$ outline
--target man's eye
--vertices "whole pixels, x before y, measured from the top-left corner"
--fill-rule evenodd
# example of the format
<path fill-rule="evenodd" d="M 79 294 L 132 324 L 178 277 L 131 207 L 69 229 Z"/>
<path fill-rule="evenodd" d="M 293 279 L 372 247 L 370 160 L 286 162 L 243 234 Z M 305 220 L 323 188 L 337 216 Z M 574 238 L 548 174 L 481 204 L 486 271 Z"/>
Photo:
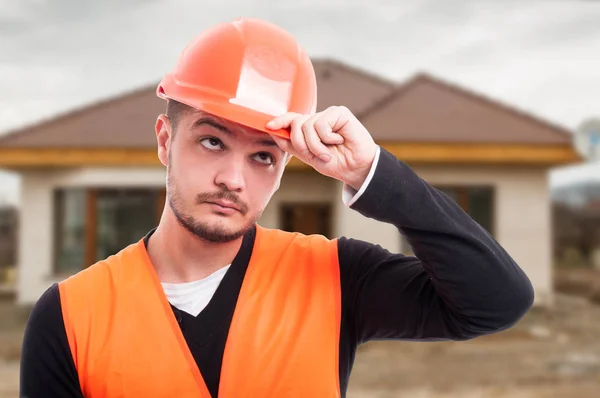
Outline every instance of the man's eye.
<path fill-rule="evenodd" d="M 202 145 L 208 149 L 214 150 L 218 150 L 222 149 L 222 143 L 219 139 L 212 137 L 206 137 L 208 138 L 204 138 L 200 141 Z"/>
<path fill-rule="evenodd" d="M 254 155 L 255 160 L 263 164 L 268 165 L 275 163 L 275 158 L 269 153 L 265 152 L 261 152 Z"/>

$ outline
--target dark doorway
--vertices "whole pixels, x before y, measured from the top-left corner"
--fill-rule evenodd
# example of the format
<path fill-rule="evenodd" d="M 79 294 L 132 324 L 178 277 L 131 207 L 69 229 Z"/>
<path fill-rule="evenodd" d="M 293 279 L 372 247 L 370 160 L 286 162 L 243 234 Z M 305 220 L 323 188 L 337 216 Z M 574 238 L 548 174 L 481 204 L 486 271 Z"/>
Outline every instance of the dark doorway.
<path fill-rule="evenodd" d="M 308 235 L 313 234 L 319 234 L 331 238 L 332 224 L 331 216 L 332 212 L 331 205 L 327 203 L 285 203 L 280 205 L 280 212 L 281 228 L 286 231 L 297 232 Z"/>

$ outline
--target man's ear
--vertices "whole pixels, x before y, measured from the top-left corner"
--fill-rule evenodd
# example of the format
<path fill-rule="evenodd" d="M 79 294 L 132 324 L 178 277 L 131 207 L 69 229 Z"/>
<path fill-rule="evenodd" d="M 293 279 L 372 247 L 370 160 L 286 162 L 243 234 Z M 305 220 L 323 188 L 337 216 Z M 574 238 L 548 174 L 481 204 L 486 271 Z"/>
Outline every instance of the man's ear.
<path fill-rule="evenodd" d="M 158 116 L 155 126 L 155 132 L 157 137 L 158 151 L 158 157 L 162 164 L 166 167 L 168 164 L 168 156 L 170 148 L 172 133 L 173 135 L 172 126 L 169 119 L 166 115 L 162 114 Z"/>

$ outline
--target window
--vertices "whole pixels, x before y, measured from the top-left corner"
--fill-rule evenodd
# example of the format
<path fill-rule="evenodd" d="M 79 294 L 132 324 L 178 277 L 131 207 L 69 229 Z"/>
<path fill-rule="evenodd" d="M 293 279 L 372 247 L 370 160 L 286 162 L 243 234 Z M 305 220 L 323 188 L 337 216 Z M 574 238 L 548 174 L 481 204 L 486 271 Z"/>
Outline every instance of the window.
<path fill-rule="evenodd" d="M 467 197 L 468 202 L 466 206 L 464 206 L 465 209 L 473 219 L 489 232 L 494 235 L 494 218 L 493 189 L 490 187 L 472 187 L 468 189 Z"/>
<path fill-rule="evenodd" d="M 494 190 L 492 186 L 464 186 L 443 185 L 435 187 L 452 199 L 468 214 L 480 225 L 493 235 L 495 226 L 494 221 L 495 208 L 494 201 Z M 401 252 L 408 255 L 413 255 L 412 249 L 404 237 L 401 234 Z"/>
<path fill-rule="evenodd" d="M 86 230 L 85 226 L 86 216 L 86 193 L 84 189 L 55 190 L 54 200 L 55 232 L 55 272 L 62 274 L 70 274 L 75 272 L 81 270 L 84 262 Z"/>
<path fill-rule="evenodd" d="M 443 192 L 451 198 L 480 225 L 493 235 L 494 232 L 494 200 L 493 202 L 494 192 L 493 187 L 489 186 L 436 186 L 436 188 Z"/>
<path fill-rule="evenodd" d="M 18 244 L 17 235 L 17 208 L 0 206 L 0 285 L 7 281 L 8 273 L 16 266 L 17 260 L 17 248 Z"/>
<path fill-rule="evenodd" d="M 76 189 L 60 189 L 55 191 L 54 199 L 55 233 L 55 254 L 54 269 L 56 274 L 72 274 L 119 251 L 142 238 L 146 233 L 157 225 L 165 202 L 165 189 Z"/>
<path fill-rule="evenodd" d="M 158 191 L 152 190 L 103 190 L 97 192 L 96 203 L 95 257 L 94 262 L 115 254 L 128 245 L 137 241 L 155 227 L 158 221 L 155 216 Z"/>

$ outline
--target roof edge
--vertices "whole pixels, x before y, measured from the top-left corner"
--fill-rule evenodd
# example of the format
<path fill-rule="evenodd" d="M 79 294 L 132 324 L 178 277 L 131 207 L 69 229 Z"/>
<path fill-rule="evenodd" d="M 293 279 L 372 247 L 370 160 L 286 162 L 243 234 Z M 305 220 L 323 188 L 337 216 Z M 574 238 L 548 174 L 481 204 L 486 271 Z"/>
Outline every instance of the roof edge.
<path fill-rule="evenodd" d="M 387 95 L 383 97 L 379 100 L 374 102 L 373 104 L 358 115 L 356 115 L 358 119 L 363 119 L 369 116 L 382 107 L 396 99 L 402 97 L 414 87 L 417 81 L 415 77 L 408 79 L 405 83 L 397 83 L 394 90 Z"/>
<path fill-rule="evenodd" d="M 102 97 L 87 103 L 60 112 L 52 116 L 37 120 L 25 125 L 6 132 L 0 135 L 0 148 L 2 148 L 2 143 L 16 135 L 25 135 L 35 132 L 38 128 L 50 126 L 61 122 L 68 118 L 72 118 L 84 113 L 104 107 L 108 105 L 112 105 L 116 102 L 124 101 L 153 89 L 153 84 L 150 83 L 143 86 L 123 91 L 120 93 Z"/>
<path fill-rule="evenodd" d="M 528 144 L 455 143 L 378 141 L 378 144 L 398 158 L 408 163 L 441 164 L 488 164 L 534 166 L 562 165 L 582 162 L 581 158 L 570 145 L 564 144 L 542 145 Z M 139 166 L 160 166 L 160 162 L 156 154 L 156 149 L 148 148 L 127 149 L 121 148 L 50 148 L 26 149 L 0 148 L 0 167 L 16 170 L 30 168 L 100 166 L 122 167 Z"/>
<path fill-rule="evenodd" d="M 549 129 L 558 134 L 565 136 L 570 140 L 574 133 L 566 127 L 549 121 L 541 117 L 535 115 L 529 112 L 510 105 L 501 100 L 488 96 L 480 92 L 465 88 L 464 86 L 444 80 L 426 72 L 420 72 L 413 78 L 417 81 L 421 81 L 430 82 L 450 91 L 458 94 L 467 96 L 486 105 L 503 111 L 509 114 Z"/>
<path fill-rule="evenodd" d="M 358 66 L 345 63 L 335 59 L 326 57 L 316 57 L 312 59 L 313 66 L 314 65 L 319 63 L 324 64 L 328 64 L 334 67 L 348 72 L 357 75 L 364 77 L 376 83 L 385 85 L 390 88 L 394 88 L 397 84 L 394 80 L 386 78 L 373 72 Z"/>
<path fill-rule="evenodd" d="M 567 128 L 534 115 L 530 113 L 509 105 L 500 100 L 492 98 L 481 93 L 471 90 L 459 85 L 434 76 L 427 72 L 419 72 L 406 80 L 404 84 L 399 84 L 396 90 L 375 103 L 358 116 L 360 120 L 368 117 L 376 111 L 387 104 L 407 94 L 413 88 L 420 83 L 431 83 L 443 89 L 459 95 L 468 97 L 487 106 L 504 112 L 519 118 L 536 124 L 550 130 L 555 134 L 559 134 L 570 141 L 574 133 Z"/>
<path fill-rule="evenodd" d="M 24 125 L 7 131 L 0 134 L 0 147 L 2 147 L 4 142 L 10 139 L 16 135 L 24 135 L 33 133 L 42 127 L 48 127 L 60 123 L 69 118 L 76 117 L 81 114 L 99 109 L 105 106 L 128 100 L 149 90 L 153 90 L 157 83 L 150 83 L 134 88 L 98 98 L 89 102 L 61 111 L 56 114 L 33 121 Z M 344 63 L 334 59 L 325 57 L 321 58 L 315 57 L 311 59 L 313 64 L 317 64 L 321 63 L 330 65 L 337 69 L 346 71 L 365 78 L 372 81 L 386 86 L 392 89 L 396 86 L 395 82 L 384 78 L 364 69 Z"/>

